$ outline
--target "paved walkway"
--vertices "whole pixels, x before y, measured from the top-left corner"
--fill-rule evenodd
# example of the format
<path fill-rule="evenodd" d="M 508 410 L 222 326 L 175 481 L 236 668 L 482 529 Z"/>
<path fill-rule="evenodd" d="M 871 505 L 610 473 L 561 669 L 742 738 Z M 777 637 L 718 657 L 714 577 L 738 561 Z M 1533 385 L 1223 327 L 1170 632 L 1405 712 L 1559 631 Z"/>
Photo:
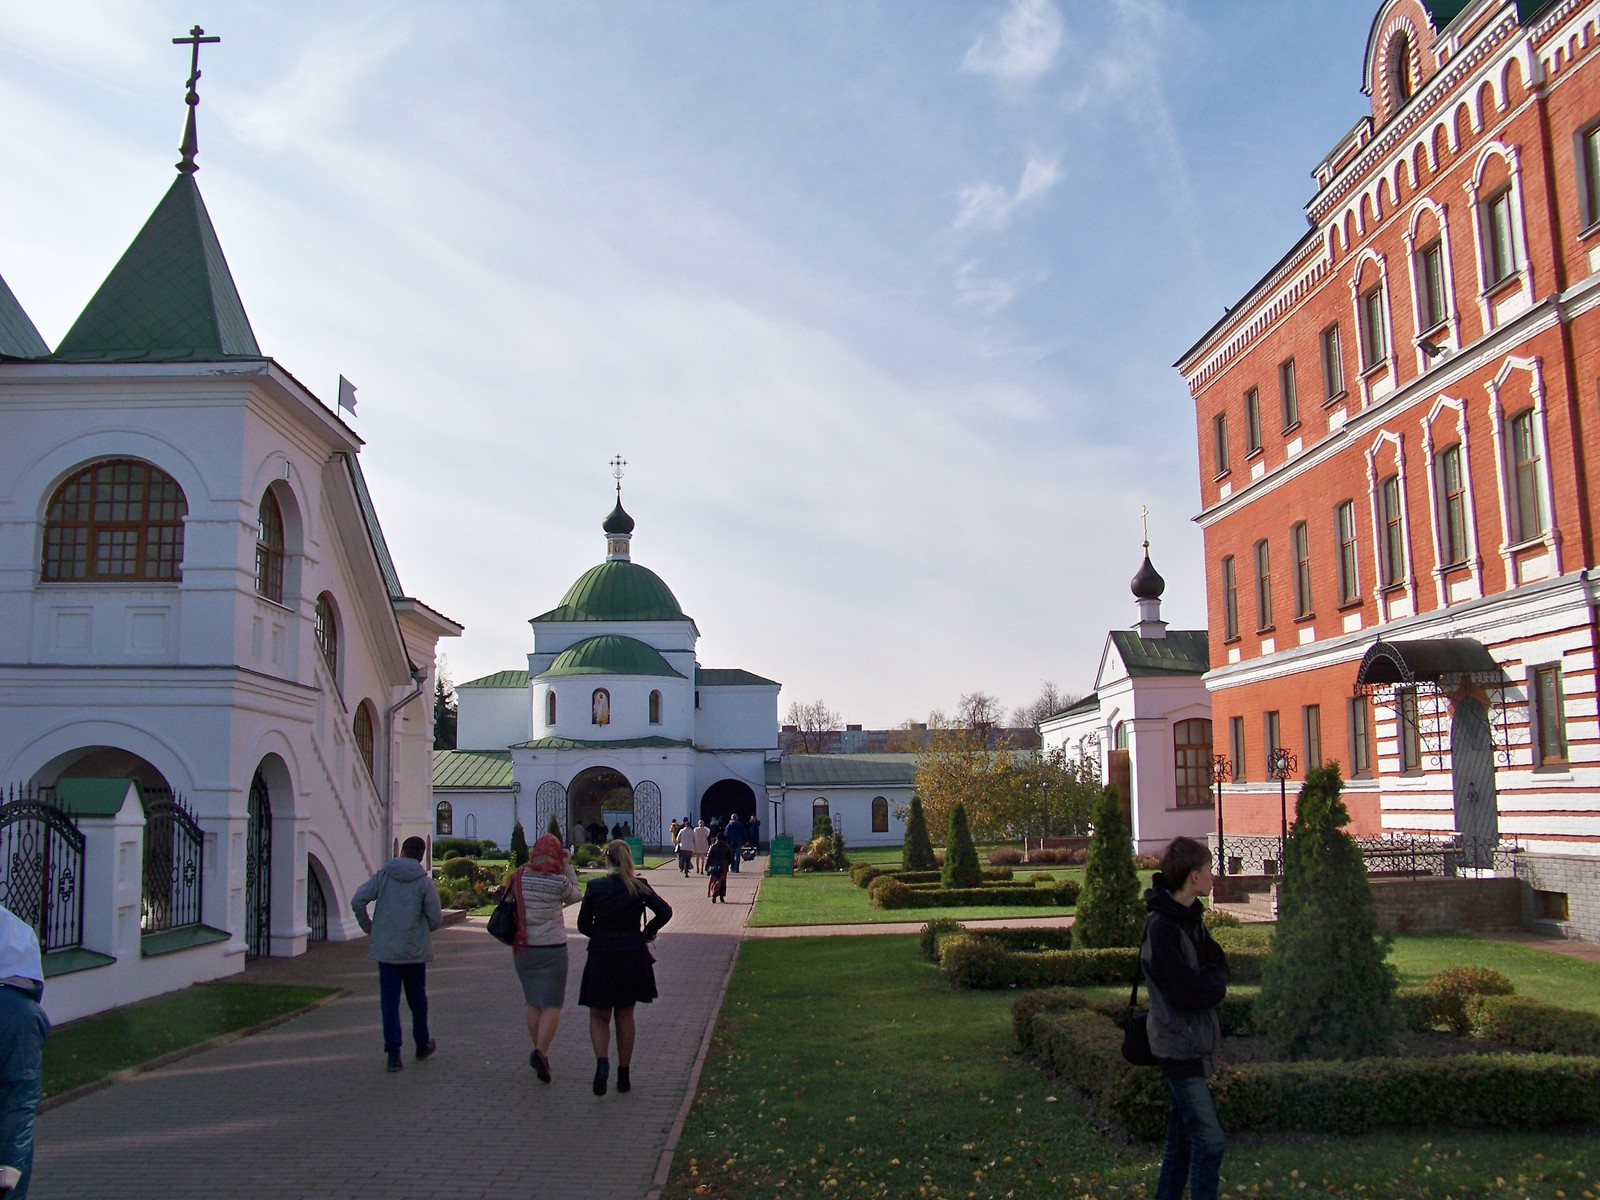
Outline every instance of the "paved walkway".
<path fill-rule="evenodd" d="M 704 880 L 659 867 L 648 876 L 675 911 L 655 945 L 660 1000 L 639 1007 L 632 1092 L 594 1097 L 586 1010 L 575 1006 L 586 941 L 575 933 L 576 905 L 568 913 L 571 965 L 566 1012 L 551 1053 L 554 1083 L 541 1086 L 530 1069 L 521 995 L 506 948 L 488 937 L 479 918 L 435 934 L 436 961 L 428 971 L 431 1022 L 440 1052 L 422 1064 L 410 1060 L 398 1075 L 385 1074 L 374 965 L 365 960 L 365 940 L 320 946 L 304 956 L 252 963 L 245 979 L 349 987 L 353 994 L 265 1032 L 120 1082 L 39 1117 L 33 1200 L 207 1200 L 275 1196 L 323 1200 L 521 1199 L 641 1200 L 658 1187 L 697 1081 L 699 1066 L 761 875 L 758 869 L 731 876 L 726 906 L 705 899 Z"/>

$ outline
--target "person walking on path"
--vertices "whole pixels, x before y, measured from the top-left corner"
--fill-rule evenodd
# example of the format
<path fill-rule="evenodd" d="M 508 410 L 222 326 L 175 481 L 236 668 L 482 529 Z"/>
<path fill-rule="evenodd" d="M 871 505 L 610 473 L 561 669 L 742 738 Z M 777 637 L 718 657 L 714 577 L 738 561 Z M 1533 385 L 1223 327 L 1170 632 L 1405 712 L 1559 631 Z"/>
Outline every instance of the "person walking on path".
<path fill-rule="evenodd" d="M 630 1067 L 636 1032 L 634 1009 L 637 1003 L 650 1003 L 658 996 L 649 944 L 672 916 L 672 908 L 634 870 L 631 851 L 625 842 L 614 841 L 604 850 L 610 874 L 592 883 L 585 892 L 578 916 L 578 931 L 590 940 L 579 992 L 579 1004 L 590 1009 L 589 1029 L 596 1060 L 592 1091 L 598 1096 L 606 1093 L 610 1067 L 609 1052 L 610 1028 L 614 1019 L 618 1053 L 617 1092 L 631 1090 Z M 640 928 L 647 908 L 653 916 Z"/>
<path fill-rule="evenodd" d="M 734 873 L 740 873 L 740 862 L 744 844 L 746 840 L 746 829 L 735 814 L 730 820 L 724 831 L 725 836 L 732 852 L 731 869 Z"/>
<path fill-rule="evenodd" d="M 42 1049 L 51 1026 L 40 1005 L 44 987 L 39 940 L 33 928 L 6 909 L 0 907 L 0 1195 L 26 1200 L 32 1171 L 34 1124 L 42 1094 Z"/>
<path fill-rule="evenodd" d="M 390 860 L 352 895 L 351 905 L 361 929 L 369 935 L 368 958 L 378 963 L 384 1046 L 389 1073 L 402 1070 L 399 1002 L 402 989 L 412 1016 L 412 1026 L 418 1062 L 432 1055 L 437 1047 L 429 1031 L 426 989 L 426 963 L 434 959 L 430 934 L 441 927 L 442 915 L 438 892 L 422 861 L 427 849 L 424 838 L 413 836 L 404 841 L 401 856 Z M 375 906 L 371 916 L 367 910 L 369 904 Z"/>
<path fill-rule="evenodd" d="M 541 1082 L 550 1083 L 549 1052 L 558 1027 L 568 976 L 568 951 L 563 909 L 583 898 L 571 860 L 557 838 L 547 833 L 539 838 L 530 849 L 527 863 L 513 872 L 506 886 L 516 899 L 517 925 L 512 951 L 514 968 L 523 989 L 527 1027 L 533 1046 L 528 1062 Z"/>
<path fill-rule="evenodd" d="M 694 842 L 695 868 L 697 873 L 704 874 L 706 866 L 705 859 L 711 845 L 711 833 L 703 817 L 697 824 L 693 832 Z"/>
<path fill-rule="evenodd" d="M 760 849 L 760 823 L 756 814 L 752 813 L 750 819 L 746 822 L 747 836 L 749 842 L 759 855 Z"/>
<path fill-rule="evenodd" d="M 714 840 L 707 857 L 707 871 L 709 876 L 707 891 L 713 902 L 726 902 L 727 875 L 731 864 L 737 861 L 729 842 L 719 834 Z"/>
<path fill-rule="evenodd" d="M 692 867 L 695 850 L 694 830 L 690 825 L 686 824 L 679 828 L 676 838 L 676 848 L 679 866 L 686 879 L 689 875 Z"/>
<path fill-rule="evenodd" d="M 1197 841 L 1179 836 L 1167 848 L 1145 897 L 1148 913 L 1139 957 L 1150 995 L 1148 1029 L 1150 1044 L 1171 1096 L 1164 1153 L 1154 1195 L 1156 1200 L 1181 1200 L 1187 1179 L 1192 1200 L 1217 1200 L 1220 1168 L 1226 1142 L 1206 1082 L 1214 1070 L 1222 1033 L 1216 1009 L 1226 995 L 1230 974 L 1225 954 L 1205 929 L 1200 897 L 1210 893 L 1213 883 L 1211 851 Z"/>

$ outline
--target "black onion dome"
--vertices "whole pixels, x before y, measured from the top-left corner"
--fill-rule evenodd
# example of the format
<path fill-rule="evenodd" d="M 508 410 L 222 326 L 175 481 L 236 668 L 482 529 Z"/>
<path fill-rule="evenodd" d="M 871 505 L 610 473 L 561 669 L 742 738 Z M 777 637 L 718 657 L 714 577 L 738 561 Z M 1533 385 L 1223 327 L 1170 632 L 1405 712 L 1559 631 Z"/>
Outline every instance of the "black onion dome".
<path fill-rule="evenodd" d="M 613 509 L 603 523 L 603 531 L 609 535 L 631 534 L 636 526 L 632 517 L 623 509 L 619 497 Z"/>
<path fill-rule="evenodd" d="M 1132 580 L 1130 585 L 1133 596 L 1139 600 L 1159 600 L 1164 592 L 1165 581 L 1153 566 L 1147 553 L 1140 568 Z"/>

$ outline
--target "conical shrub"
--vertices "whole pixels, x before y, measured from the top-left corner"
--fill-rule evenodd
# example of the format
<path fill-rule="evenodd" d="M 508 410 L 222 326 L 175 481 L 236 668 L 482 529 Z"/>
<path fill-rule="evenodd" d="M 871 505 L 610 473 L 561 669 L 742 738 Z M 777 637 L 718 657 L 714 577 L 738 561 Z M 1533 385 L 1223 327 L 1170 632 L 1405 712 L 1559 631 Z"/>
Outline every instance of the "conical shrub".
<path fill-rule="evenodd" d="M 511 837 L 510 846 L 513 867 L 519 867 L 527 863 L 529 855 L 529 848 L 524 830 L 519 820 L 514 823 Z"/>
<path fill-rule="evenodd" d="M 905 828 L 905 838 L 902 850 L 902 870 L 923 871 L 939 869 L 929 834 L 920 796 L 912 795 Z"/>
<path fill-rule="evenodd" d="M 952 810 L 949 837 L 947 842 L 945 861 L 941 875 L 942 886 L 946 888 L 969 888 L 982 886 L 983 880 L 982 870 L 972 838 L 964 804 L 956 804 Z"/>
<path fill-rule="evenodd" d="M 1114 786 L 1105 787 L 1096 801 L 1090 845 L 1087 852 L 1084 884 L 1079 896 L 1072 934 L 1073 948 L 1096 948 L 1137 946 L 1140 942 L 1145 916 L 1138 875 L 1133 859 L 1131 835 L 1125 826 L 1118 792 Z"/>

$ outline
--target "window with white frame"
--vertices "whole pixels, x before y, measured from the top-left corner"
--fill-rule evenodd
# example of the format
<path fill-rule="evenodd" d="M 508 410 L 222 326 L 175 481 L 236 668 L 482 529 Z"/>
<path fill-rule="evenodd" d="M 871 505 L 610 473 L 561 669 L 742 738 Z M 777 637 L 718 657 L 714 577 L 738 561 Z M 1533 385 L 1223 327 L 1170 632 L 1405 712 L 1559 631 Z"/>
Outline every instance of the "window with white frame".
<path fill-rule="evenodd" d="M 1584 128 L 1578 136 L 1578 145 L 1580 164 L 1579 183 L 1583 190 L 1582 200 L 1583 218 L 1586 227 L 1600 224 L 1600 120 L 1596 120 Z"/>
<path fill-rule="evenodd" d="M 1560 667 L 1557 663 L 1533 667 L 1530 673 L 1532 708 L 1530 723 L 1534 736 L 1533 740 L 1537 766 L 1566 763 L 1568 757 L 1567 740 L 1564 717 L 1564 702 Z"/>
<path fill-rule="evenodd" d="M 1232 755 L 1233 767 L 1233 777 L 1236 783 L 1244 781 L 1247 775 L 1245 752 L 1244 717 L 1235 715 L 1229 718 L 1230 751 Z"/>
<path fill-rule="evenodd" d="M 1225 640 L 1231 641 L 1239 637 L 1238 612 L 1238 593 L 1235 558 L 1230 555 L 1224 557 L 1221 564 L 1223 607 L 1223 616 Z"/>
<path fill-rule="evenodd" d="M 1541 536 L 1545 529 L 1545 518 L 1539 482 L 1541 458 L 1534 410 L 1528 409 L 1514 416 L 1508 423 L 1512 522 L 1513 539 L 1519 543 L 1529 541 Z"/>
<path fill-rule="evenodd" d="M 1292 357 L 1279 364 L 1278 374 L 1282 425 L 1285 434 L 1296 427 L 1300 422 L 1295 367 L 1295 361 Z"/>
<path fill-rule="evenodd" d="M 1297 620 L 1312 616 L 1312 580 L 1308 531 L 1307 524 L 1302 520 L 1291 527 L 1291 542 L 1295 563 L 1294 591 L 1295 597 L 1295 613 Z"/>
<path fill-rule="evenodd" d="M 1336 506 L 1336 532 L 1339 548 L 1338 571 L 1340 602 L 1341 606 L 1359 603 L 1359 585 L 1356 522 L 1354 500 L 1344 500 Z"/>
<path fill-rule="evenodd" d="M 1273 628 L 1272 613 L 1272 589 L 1269 545 L 1265 538 L 1256 543 L 1254 551 L 1255 569 L 1257 627 L 1259 632 Z"/>
<path fill-rule="evenodd" d="M 1244 400 L 1247 446 L 1247 456 L 1258 453 L 1262 448 L 1262 437 L 1260 411 L 1259 390 L 1253 386 L 1245 394 Z"/>
<path fill-rule="evenodd" d="M 1368 702 L 1365 696 L 1354 696 L 1347 701 L 1347 709 L 1351 778 L 1370 778 L 1372 771 L 1371 734 Z"/>
<path fill-rule="evenodd" d="M 1219 413 L 1214 417 L 1213 428 L 1215 473 L 1218 478 L 1227 474 L 1230 468 L 1228 446 L 1227 418 L 1225 413 Z"/>
<path fill-rule="evenodd" d="M 1321 356 L 1325 402 L 1332 402 L 1344 394 L 1345 390 L 1343 361 L 1339 325 L 1334 323 L 1323 330 L 1320 336 Z"/>
<path fill-rule="evenodd" d="M 1397 692 L 1397 736 L 1400 770 L 1404 773 L 1416 772 L 1422 769 L 1418 698 L 1416 688 L 1406 688 Z"/>
<path fill-rule="evenodd" d="M 1465 561 L 1468 555 L 1467 542 L 1465 487 L 1462 467 L 1461 446 L 1457 443 L 1444 447 L 1436 457 L 1436 480 L 1440 552 L 1443 566 L 1457 565 Z"/>
<path fill-rule="evenodd" d="M 1416 251 L 1415 262 L 1420 334 L 1426 334 L 1445 324 L 1449 317 L 1449 310 L 1442 239 L 1435 238 Z"/>
<path fill-rule="evenodd" d="M 1404 522 L 1399 475 L 1391 474 L 1379 483 L 1380 534 L 1382 539 L 1379 558 L 1380 582 L 1384 588 L 1398 587 L 1405 581 L 1405 541 Z"/>
<path fill-rule="evenodd" d="M 1485 290 L 1493 289 L 1516 273 L 1517 265 L 1513 230 L 1512 191 L 1509 184 L 1500 188 L 1481 201 L 1479 207 L 1483 254 L 1483 269 Z"/>
<path fill-rule="evenodd" d="M 1385 328 L 1383 288 L 1381 282 L 1360 293 L 1358 301 L 1361 362 L 1363 373 L 1377 368 L 1385 364 L 1387 353 L 1387 340 Z"/>

